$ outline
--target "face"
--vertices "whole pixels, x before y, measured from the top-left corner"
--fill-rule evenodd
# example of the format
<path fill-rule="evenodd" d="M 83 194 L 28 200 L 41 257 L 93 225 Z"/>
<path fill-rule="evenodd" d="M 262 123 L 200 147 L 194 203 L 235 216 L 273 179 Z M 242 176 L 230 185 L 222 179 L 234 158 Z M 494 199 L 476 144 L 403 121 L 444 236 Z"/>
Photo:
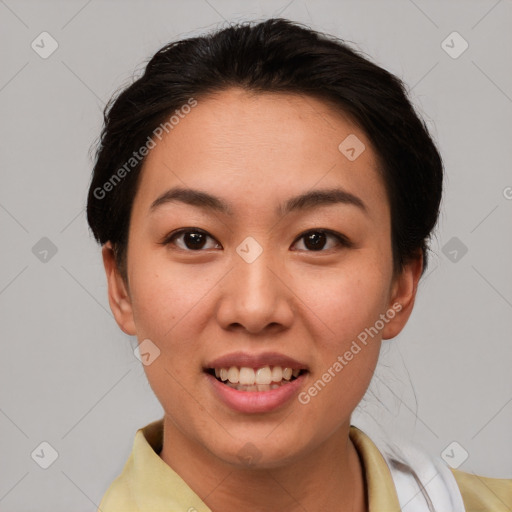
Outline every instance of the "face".
<path fill-rule="evenodd" d="M 111 307 L 121 328 L 145 344 L 151 363 L 144 366 L 151 387 L 164 408 L 167 425 L 179 432 L 192 445 L 229 464 L 240 464 L 243 450 L 254 450 L 258 464 L 269 467 L 298 459 L 326 442 L 337 431 L 349 428 L 351 414 L 366 392 L 377 362 L 382 339 L 394 337 L 403 328 L 411 311 L 422 261 L 407 267 L 399 276 L 393 276 L 390 207 L 371 143 L 361 129 L 318 99 L 289 94 L 249 94 L 235 88 L 202 99 L 147 155 L 132 210 L 127 255 L 128 288 L 117 273 L 108 243 L 103 250 Z M 350 135 L 355 154 L 341 144 Z"/>

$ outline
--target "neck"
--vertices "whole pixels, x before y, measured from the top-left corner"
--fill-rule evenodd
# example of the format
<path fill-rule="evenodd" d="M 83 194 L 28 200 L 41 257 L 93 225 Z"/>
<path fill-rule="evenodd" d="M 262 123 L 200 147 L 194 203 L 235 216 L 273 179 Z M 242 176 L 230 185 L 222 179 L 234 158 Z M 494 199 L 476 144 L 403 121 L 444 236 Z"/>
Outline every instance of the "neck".
<path fill-rule="evenodd" d="M 250 503 L 250 510 L 264 510 L 269 512 L 296 511 L 319 512 L 325 510 L 345 510 L 353 512 L 368 512 L 368 505 L 363 466 L 356 450 L 349 436 L 349 425 L 336 431 L 324 444 L 307 454 L 298 461 L 270 469 L 240 468 L 221 460 L 194 443 L 175 427 L 171 420 L 165 417 L 163 446 L 160 456 L 189 486 L 205 503 L 212 511 L 233 512 L 247 509 Z"/>

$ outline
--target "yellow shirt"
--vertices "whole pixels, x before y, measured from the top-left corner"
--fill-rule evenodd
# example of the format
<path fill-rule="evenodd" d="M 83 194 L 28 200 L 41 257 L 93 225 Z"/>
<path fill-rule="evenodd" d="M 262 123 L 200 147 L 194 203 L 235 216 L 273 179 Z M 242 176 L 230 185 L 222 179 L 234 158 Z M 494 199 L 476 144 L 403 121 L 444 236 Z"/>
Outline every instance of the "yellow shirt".
<path fill-rule="evenodd" d="M 120 475 L 113 481 L 102 499 L 98 511 L 103 512 L 212 512 L 177 473 L 159 457 L 163 442 L 163 419 L 159 419 L 138 430 L 135 437 L 132 451 Z M 352 425 L 349 435 L 363 463 L 368 493 L 369 512 L 400 512 L 400 506 L 391 473 L 379 449 L 364 432 Z M 512 512 L 512 479 L 501 479 L 487 478 L 451 469 L 461 492 L 466 512 Z"/>

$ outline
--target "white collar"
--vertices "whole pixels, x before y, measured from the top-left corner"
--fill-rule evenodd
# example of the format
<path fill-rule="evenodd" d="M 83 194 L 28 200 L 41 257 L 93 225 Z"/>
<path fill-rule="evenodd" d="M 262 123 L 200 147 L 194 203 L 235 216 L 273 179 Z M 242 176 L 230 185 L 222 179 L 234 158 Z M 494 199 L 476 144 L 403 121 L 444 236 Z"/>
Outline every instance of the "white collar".
<path fill-rule="evenodd" d="M 383 456 L 390 470 L 395 486 L 402 512 L 466 512 L 460 490 L 451 469 L 440 457 L 432 456 L 411 443 L 400 440 L 396 437 L 378 438 L 372 440 Z"/>

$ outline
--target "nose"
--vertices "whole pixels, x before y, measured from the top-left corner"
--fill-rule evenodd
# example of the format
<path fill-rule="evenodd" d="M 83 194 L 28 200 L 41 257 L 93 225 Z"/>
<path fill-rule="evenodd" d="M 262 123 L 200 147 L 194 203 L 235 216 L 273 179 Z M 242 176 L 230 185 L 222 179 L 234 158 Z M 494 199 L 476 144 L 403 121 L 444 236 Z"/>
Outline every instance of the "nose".
<path fill-rule="evenodd" d="M 275 332 L 289 328 L 293 321 L 294 311 L 293 304 L 294 296 L 292 290 L 291 276 L 286 273 L 284 263 L 279 261 L 271 255 L 269 250 L 264 250 L 257 259 L 251 262 L 247 261 L 235 254 L 233 268 L 221 282 L 219 302 L 216 313 L 218 322 L 226 330 L 244 330 L 252 334 Z"/>

